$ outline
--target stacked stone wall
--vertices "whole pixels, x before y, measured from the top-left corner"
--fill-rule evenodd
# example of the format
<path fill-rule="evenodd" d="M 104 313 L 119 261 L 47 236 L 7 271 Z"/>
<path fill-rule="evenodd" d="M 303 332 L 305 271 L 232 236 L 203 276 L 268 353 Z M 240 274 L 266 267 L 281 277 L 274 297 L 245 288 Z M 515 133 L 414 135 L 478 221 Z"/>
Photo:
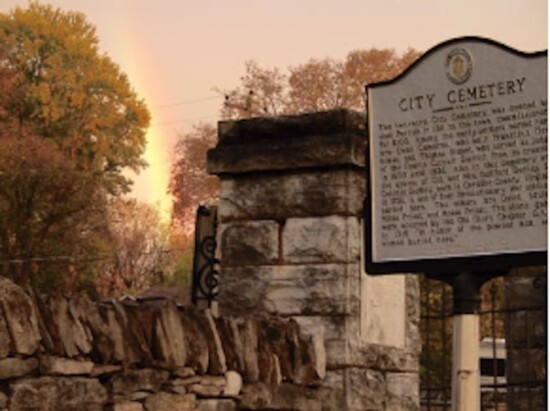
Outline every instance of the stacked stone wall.
<path fill-rule="evenodd" d="M 331 392 L 321 386 L 325 371 L 324 349 L 320 338 L 303 338 L 297 322 L 264 316 L 231 317 L 215 318 L 210 312 L 179 306 L 170 300 L 115 300 L 93 303 L 85 295 L 74 297 L 42 297 L 27 293 L 7 279 L 0 277 L 0 410 L 19 411 L 165 411 L 293 410 L 297 409 L 320 410 L 340 409 Z"/>

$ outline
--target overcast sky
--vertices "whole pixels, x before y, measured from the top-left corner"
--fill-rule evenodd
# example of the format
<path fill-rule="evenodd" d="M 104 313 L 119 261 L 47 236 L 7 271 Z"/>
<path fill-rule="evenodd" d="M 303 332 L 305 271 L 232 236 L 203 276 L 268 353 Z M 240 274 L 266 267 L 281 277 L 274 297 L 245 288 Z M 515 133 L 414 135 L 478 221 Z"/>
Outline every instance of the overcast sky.
<path fill-rule="evenodd" d="M 410 47 L 424 51 L 449 38 L 470 35 L 487 37 L 524 51 L 537 51 L 547 48 L 547 0 L 276 0 L 50 0 L 45 2 L 66 10 L 77 10 L 86 14 L 89 21 L 96 26 L 101 48 L 127 73 L 134 88 L 147 102 L 153 115 L 147 157 L 151 166 L 138 180 L 135 194 L 141 199 L 167 206 L 166 187 L 172 146 L 178 134 L 189 130 L 196 121 L 216 121 L 223 97 L 213 91 L 214 87 L 229 89 L 237 86 L 244 69 L 244 60 L 254 59 L 263 67 L 286 67 L 306 62 L 310 58 L 332 57 L 342 60 L 350 50 L 389 47 L 401 52 Z M 0 0 L 0 11 L 5 12 L 17 5 L 26 6 L 27 0 Z"/>

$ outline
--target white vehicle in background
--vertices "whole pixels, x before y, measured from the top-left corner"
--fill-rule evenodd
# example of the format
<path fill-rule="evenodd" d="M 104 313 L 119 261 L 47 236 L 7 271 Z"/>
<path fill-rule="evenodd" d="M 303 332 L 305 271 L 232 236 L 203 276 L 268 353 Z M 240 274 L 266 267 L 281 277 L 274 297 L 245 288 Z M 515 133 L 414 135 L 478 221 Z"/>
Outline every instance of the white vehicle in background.
<path fill-rule="evenodd" d="M 479 365 L 480 373 L 480 382 L 481 392 L 493 391 L 496 390 L 506 390 L 506 348 L 505 339 L 501 338 L 495 338 L 485 337 L 480 342 L 480 361 Z"/>

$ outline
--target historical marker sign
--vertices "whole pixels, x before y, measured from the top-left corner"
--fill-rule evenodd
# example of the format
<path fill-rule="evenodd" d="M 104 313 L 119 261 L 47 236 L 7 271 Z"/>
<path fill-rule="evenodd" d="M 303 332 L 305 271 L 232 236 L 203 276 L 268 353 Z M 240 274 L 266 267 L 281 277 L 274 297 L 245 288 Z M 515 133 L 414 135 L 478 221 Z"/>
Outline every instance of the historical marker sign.
<path fill-rule="evenodd" d="M 462 38 L 440 44 L 428 52 L 401 76 L 392 81 L 368 86 L 369 174 L 369 198 L 366 203 L 366 272 L 383 273 L 421 271 L 447 272 L 465 269 L 476 270 L 498 269 L 517 265 L 545 263 L 547 244 L 547 52 L 525 54 L 489 40 L 477 38 Z"/>

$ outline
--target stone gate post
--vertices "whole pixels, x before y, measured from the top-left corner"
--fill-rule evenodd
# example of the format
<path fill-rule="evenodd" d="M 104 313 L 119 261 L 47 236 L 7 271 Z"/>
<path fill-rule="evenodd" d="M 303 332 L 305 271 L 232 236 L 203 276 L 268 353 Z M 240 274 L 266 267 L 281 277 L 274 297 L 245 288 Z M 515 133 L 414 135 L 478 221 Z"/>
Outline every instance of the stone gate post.
<path fill-rule="evenodd" d="M 219 246 L 221 260 L 219 304 L 222 315 L 239 315 L 267 313 L 294 318 L 307 333 L 324 335 L 327 363 L 326 385 L 341 393 L 348 410 L 418 410 L 419 301 L 417 280 L 411 276 L 368 277 L 363 273 L 361 260 L 362 206 L 365 194 L 365 118 L 360 113 L 344 110 L 310 114 L 220 122 L 217 146 L 208 153 L 208 171 L 221 179 L 221 194 L 219 206 Z"/>

